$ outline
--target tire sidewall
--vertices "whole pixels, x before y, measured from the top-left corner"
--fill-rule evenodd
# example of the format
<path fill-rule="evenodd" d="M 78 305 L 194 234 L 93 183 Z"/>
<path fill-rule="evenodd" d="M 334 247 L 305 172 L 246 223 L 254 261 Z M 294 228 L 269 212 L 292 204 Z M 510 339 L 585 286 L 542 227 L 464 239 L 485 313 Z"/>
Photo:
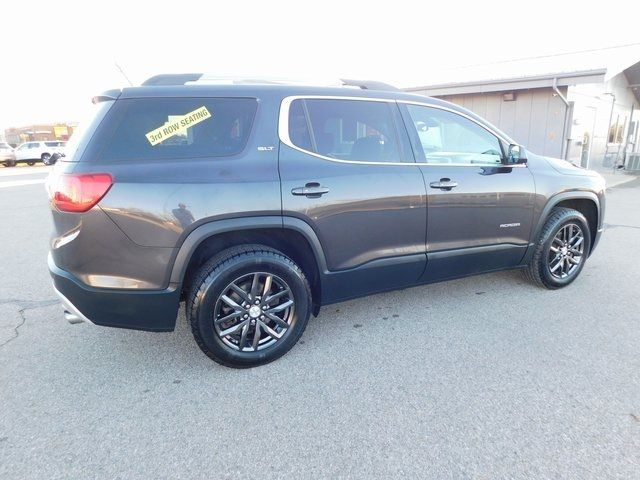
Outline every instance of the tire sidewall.
<path fill-rule="evenodd" d="M 545 240 L 543 245 L 539 268 L 543 281 L 553 287 L 559 288 L 567 285 L 573 282 L 579 275 L 584 267 L 590 250 L 591 244 L 590 231 L 585 217 L 579 213 L 576 212 L 565 215 L 558 219 Z M 570 223 L 574 223 L 579 225 L 582 230 L 584 238 L 584 245 L 583 256 L 577 269 L 569 277 L 562 279 L 553 276 L 549 269 L 548 258 L 551 244 L 557 233 L 565 226 Z"/>
<path fill-rule="evenodd" d="M 192 314 L 196 319 L 201 338 L 206 345 L 218 359 L 225 363 L 240 367 L 247 367 L 260 365 L 276 359 L 283 355 L 293 347 L 306 327 L 311 308 L 306 281 L 299 271 L 278 257 L 267 258 L 258 254 L 250 257 L 233 259 L 226 265 L 213 271 L 201 284 Z M 286 282 L 291 290 L 295 306 L 294 316 L 286 335 L 271 347 L 253 352 L 241 352 L 233 350 L 225 344 L 215 331 L 213 323 L 213 317 L 216 301 L 230 283 L 240 277 L 255 272 L 264 272 L 276 275 Z"/>

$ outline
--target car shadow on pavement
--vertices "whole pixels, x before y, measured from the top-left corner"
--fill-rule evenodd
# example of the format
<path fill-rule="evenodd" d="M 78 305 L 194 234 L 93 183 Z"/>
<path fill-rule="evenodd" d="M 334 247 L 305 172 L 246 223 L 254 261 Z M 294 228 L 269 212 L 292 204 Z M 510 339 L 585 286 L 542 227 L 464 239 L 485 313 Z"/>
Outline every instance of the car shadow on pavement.
<path fill-rule="evenodd" d="M 358 346 L 364 337 L 369 339 L 367 355 L 380 356 L 385 350 L 403 342 L 404 331 L 408 329 L 420 334 L 421 329 L 427 336 L 429 328 L 443 328 L 444 323 L 454 321 L 449 313 L 459 308 L 461 299 L 466 299 L 473 309 L 474 304 L 480 305 L 491 297 L 499 296 L 506 290 L 513 292 L 519 289 L 531 290 L 518 271 L 507 271 L 476 277 L 470 277 L 445 283 L 414 287 L 353 300 L 323 307 L 318 318 L 312 318 L 300 342 L 291 352 L 272 364 L 254 370 L 284 370 L 299 362 L 327 361 L 327 351 L 336 358 L 352 361 L 362 353 Z M 72 363 L 93 370 L 98 375 L 106 367 L 120 378 L 137 377 L 143 372 L 163 371 L 167 373 L 173 371 L 175 376 L 187 371 L 194 375 L 207 371 L 234 372 L 207 358 L 196 345 L 181 304 L 174 332 L 159 333 L 136 331 L 82 324 L 72 325 L 62 319 L 60 305 L 27 311 L 27 322 L 22 328 L 21 334 L 27 342 L 36 341 L 27 337 L 45 334 L 48 338 L 66 338 L 55 346 L 55 353 L 47 359 L 49 368 L 67 370 Z"/>

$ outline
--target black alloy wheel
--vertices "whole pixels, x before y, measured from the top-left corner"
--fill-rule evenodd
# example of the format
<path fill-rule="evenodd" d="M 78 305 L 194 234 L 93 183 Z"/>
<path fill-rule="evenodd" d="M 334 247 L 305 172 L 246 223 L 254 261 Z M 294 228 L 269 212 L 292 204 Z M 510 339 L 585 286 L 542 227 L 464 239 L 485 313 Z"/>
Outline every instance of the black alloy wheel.
<path fill-rule="evenodd" d="M 206 355 L 220 364 L 236 368 L 248 368 L 268 363 L 282 356 L 294 346 L 305 330 L 312 308 L 311 290 L 304 273 L 290 258 L 275 249 L 261 245 L 242 245 L 224 250 L 202 265 L 190 281 L 190 290 L 186 305 L 186 312 L 196 343 Z"/>

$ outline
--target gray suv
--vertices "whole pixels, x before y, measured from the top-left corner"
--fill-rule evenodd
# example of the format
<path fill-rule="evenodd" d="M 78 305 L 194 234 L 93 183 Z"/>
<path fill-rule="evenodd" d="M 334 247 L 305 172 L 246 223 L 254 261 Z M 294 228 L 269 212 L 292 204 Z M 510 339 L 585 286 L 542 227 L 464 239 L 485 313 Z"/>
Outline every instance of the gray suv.
<path fill-rule="evenodd" d="M 54 227 L 48 264 L 68 320 L 149 331 L 173 331 L 181 300 L 198 346 L 215 361 L 231 367 L 250 367 L 270 362 L 287 352 L 300 338 L 311 314 L 318 315 L 321 306 L 375 293 L 505 269 L 521 268 L 533 283 L 553 290 L 574 282 L 595 247 L 603 229 L 605 183 L 599 175 L 562 161 L 532 154 L 483 119 L 452 103 L 405 93 L 381 83 L 342 81 L 341 85 L 321 87 L 253 81 L 209 82 L 200 74 L 155 76 L 140 87 L 109 91 L 94 98 L 96 116 L 71 141 L 48 181 Z"/>

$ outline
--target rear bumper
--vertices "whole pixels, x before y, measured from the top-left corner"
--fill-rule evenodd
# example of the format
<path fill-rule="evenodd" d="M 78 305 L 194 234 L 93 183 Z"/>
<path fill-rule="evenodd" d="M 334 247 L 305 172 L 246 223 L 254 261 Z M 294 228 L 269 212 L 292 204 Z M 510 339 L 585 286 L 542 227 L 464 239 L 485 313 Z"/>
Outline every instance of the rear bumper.
<path fill-rule="evenodd" d="M 159 332 L 174 330 L 179 303 L 179 291 L 174 288 L 153 291 L 93 288 L 80 281 L 71 274 L 55 265 L 50 253 L 47 261 L 53 281 L 54 288 L 70 318 L 103 326 Z"/>

